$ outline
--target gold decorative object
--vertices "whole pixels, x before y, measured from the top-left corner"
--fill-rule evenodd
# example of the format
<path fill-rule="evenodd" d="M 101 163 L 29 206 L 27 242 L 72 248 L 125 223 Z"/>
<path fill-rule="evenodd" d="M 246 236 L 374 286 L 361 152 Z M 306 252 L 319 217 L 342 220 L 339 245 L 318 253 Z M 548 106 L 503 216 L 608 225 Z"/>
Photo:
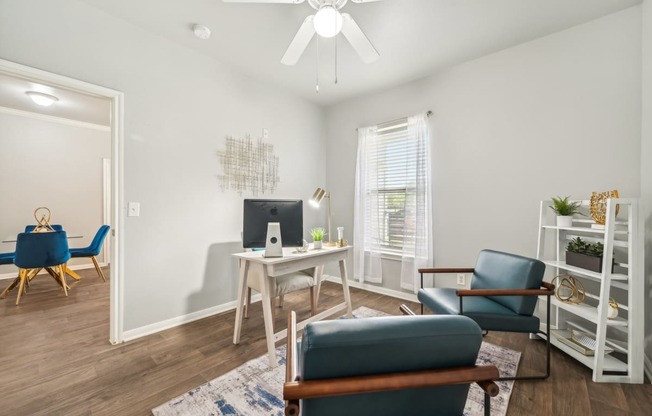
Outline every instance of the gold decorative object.
<path fill-rule="evenodd" d="M 34 212 L 34 217 L 37 223 L 36 226 L 32 232 L 52 232 L 55 230 L 50 226 L 51 213 L 50 209 L 46 207 L 37 207 Z"/>
<path fill-rule="evenodd" d="M 559 300 L 565 303 L 576 304 L 582 303 L 585 299 L 585 289 L 580 280 L 571 275 L 561 274 L 554 277 L 551 282 L 556 287 L 555 292 L 555 297 Z"/>
<path fill-rule="evenodd" d="M 606 221 L 606 216 L 607 200 L 611 198 L 618 198 L 619 196 L 617 189 L 612 191 L 602 192 L 600 193 L 596 192 L 592 192 L 589 209 L 592 218 L 597 224 L 604 225 Z M 616 205 L 616 216 L 619 211 L 619 205 Z"/>

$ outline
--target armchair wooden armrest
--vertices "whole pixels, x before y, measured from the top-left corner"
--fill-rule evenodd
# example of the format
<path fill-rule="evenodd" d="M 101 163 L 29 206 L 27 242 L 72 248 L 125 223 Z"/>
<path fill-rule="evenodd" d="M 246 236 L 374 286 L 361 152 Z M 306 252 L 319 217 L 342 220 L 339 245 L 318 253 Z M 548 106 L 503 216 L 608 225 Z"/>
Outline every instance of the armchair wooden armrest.
<path fill-rule="evenodd" d="M 316 380 L 302 381 L 297 374 L 298 356 L 296 340 L 296 312 L 290 311 L 288 318 L 288 334 L 286 379 L 283 389 L 283 398 L 286 402 L 285 416 L 298 416 L 300 412 L 299 400 L 304 399 L 366 393 L 455 384 L 477 383 L 487 396 L 495 397 L 499 392 L 499 387 L 492 381 L 499 378 L 499 372 L 496 366 L 491 365 L 459 367 L 453 368 L 358 376 Z"/>
<path fill-rule="evenodd" d="M 448 273 L 472 273 L 474 272 L 474 268 L 421 268 L 417 271 L 422 274 L 427 273 L 425 274 Z"/>
<path fill-rule="evenodd" d="M 464 296 L 538 296 L 542 295 L 546 296 L 550 296 L 554 294 L 554 285 L 547 282 L 542 282 L 542 286 L 546 289 L 464 289 L 456 290 L 456 294 L 461 297 Z"/>

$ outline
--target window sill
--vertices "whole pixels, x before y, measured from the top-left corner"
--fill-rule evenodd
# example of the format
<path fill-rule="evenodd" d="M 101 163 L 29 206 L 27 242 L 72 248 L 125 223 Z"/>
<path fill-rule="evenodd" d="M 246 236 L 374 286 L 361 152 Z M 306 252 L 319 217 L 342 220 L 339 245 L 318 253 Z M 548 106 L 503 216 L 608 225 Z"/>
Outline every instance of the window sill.
<path fill-rule="evenodd" d="M 373 253 L 379 256 L 380 258 L 389 260 L 398 261 L 402 261 L 402 259 L 403 255 L 398 253 L 389 252 L 383 251 L 373 251 L 367 250 L 366 249 L 365 254 L 369 254 Z"/>

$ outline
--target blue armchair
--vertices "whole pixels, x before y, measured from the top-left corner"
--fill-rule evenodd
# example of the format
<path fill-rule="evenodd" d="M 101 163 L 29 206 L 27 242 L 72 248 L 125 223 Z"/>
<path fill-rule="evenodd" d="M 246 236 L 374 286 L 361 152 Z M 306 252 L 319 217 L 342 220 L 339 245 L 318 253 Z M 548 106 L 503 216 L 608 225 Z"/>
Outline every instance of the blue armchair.
<path fill-rule="evenodd" d="M 296 315 L 291 311 L 289 319 L 286 382 L 282 393 L 286 402 L 286 415 L 321 416 L 343 415 L 370 416 L 413 414 L 462 415 L 470 384 L 476 382 L 485 390 L 485 414 L 489 415 L 489 397 L 498 394 L 498 387 L 492 380 L 499 376 L 496 366 L 475 366 L 482 338 L 480 327 L 470 319 L 460 316 L 427 316 L 345 319 L 315 322 L 306 326 L 299 348 L 296 339 Z"/>
<path fill-rule="evenodd" d="M 56 232 L 32 233 L 21 233 L 17 235 L 16 249 L 14 263 L 19 269 L 19 276 L 0 294 L 0 298 L 4 298 L 14 287 L 19 286 L 16 303 L 18 305 L 22 296 L 25 291 L 25 286 L 34 275 L 42 268 L 46 268 L 55 280 L 64 290 L 66 297 L 68 287 L 65 281 L 65 273 L 64 268 L 66 263 L 70 258 L 67 236 L 65 231 L 60 231 Z M 30 275 L 30 271 L 35 273 Z"/>
<path fill-rule="evenodd" d="M 433 268 L 419 269 L 420 274 L 429 273 L 473 273 L 469 290 L 458 290 L 451 288 L 421 288 L 418 293 L 418 300 L 434 313 L 440 315 L 463 315 L 472 319 L 485 331 L 493 330 L 497 331 L 531 333 L 542 333 L 546 339 L 547 356 L 546 371 L 544 375 L 512 377 L 504 377 L 499 380 L 546 379 L 550 374 L 550 297 L 554 292 L 554 285 L 543 281 L 545 267 L 544 263 L 538 260 L 507 253 L 490 250 L 482 250 L 479 255 L 474 268 Z M 539 319 L 534 314 L 538 296 L 548 296 L 547 309 L 546 332 L 541 331 Z"/>
<path fill-rule="evenodd" d="M 96 256 L 100 253 L 105 239 L 111 227 L 107 225 L 102 225 L 99 229 L 90 245 L 88 247 L 80 248 L 70 248 L 71 258 L 90 257 L 97 272 L 104 282 L 106 280 L 103 273 L 97 261 Z"/>

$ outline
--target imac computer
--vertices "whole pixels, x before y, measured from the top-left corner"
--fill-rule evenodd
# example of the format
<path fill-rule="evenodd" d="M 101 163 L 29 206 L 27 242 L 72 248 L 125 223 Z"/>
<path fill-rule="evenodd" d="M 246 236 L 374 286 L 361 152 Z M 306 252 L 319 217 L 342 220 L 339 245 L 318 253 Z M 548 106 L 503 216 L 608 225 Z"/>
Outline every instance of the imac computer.
<path fill-rule="evenodd" d="M 245 199 L 243 211 L 243 248 L 265 248 L 265 257 L 282 257 L 282 247 L 301 247 L 303 243 L 303 200 L 295 200 L 250 199 Z"/>

